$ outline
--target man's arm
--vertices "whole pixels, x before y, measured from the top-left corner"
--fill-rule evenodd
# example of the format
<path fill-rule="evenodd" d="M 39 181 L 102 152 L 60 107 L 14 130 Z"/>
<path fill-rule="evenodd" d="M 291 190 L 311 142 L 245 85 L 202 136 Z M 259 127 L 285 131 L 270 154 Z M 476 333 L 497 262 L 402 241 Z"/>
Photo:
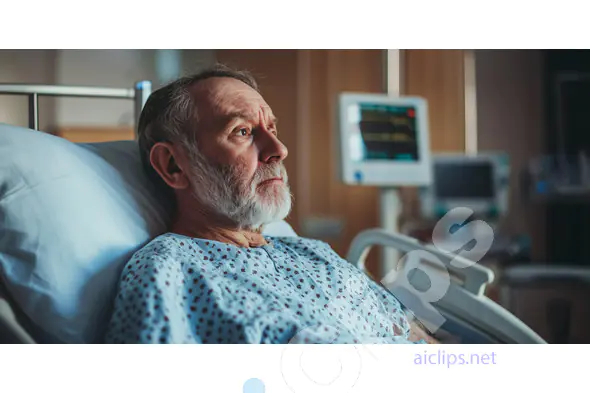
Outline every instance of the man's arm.
<path fill-rule="evenodd" d="M 414 320 L 410 322 L 410 331 L 409 340 L 416 342 L 422 340 L 426 341 L 429 344 L 439 344 L 441 343 L 427 333 L 421 324 Z"/>
<path fill-rule="evenodd" d="M 385 297 L 395 300 L 404 312 L 406 312 L 406 317 L 409 323 L 410 327 L 408 336 L 408 340 L 412 342 L 419 342 L 421 339 L 430 344 L 439 344 L 440 342 L 433 338 L 431 334 L 427 333 L 428 331 L 413 315 L 410 310 L 403 306 L 395 296 L 380 283 L 377 282 L 367 275 L 370 283 L 370 286 L 383 296 L 385 293 Z M 408 311 L 411 316 L 407 316 Z"/>
<path fill-rule="evenodd" d="M 149 254 L 139 258 L 133 258 L 126 266 L 120 282 L 110 322 L 106 333 L 105 342 L 119 344 L 126 343 L 199 343 L 200 339 L 191 328 L 191 324 L 187 323 L 186 318 L 187 311 L 183 297 L 185 293 L 184 287 L 181 283 L 186 278 L 183 272 L 169 267 L 175 267 L 174 261 L 157 254 Z"/>

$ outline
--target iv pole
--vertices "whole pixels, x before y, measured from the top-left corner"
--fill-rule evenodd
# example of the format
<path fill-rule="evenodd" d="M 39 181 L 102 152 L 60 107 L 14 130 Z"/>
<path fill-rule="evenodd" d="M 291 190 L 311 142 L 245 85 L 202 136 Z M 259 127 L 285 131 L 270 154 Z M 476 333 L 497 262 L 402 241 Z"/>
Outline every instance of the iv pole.
<path fill-rule="evenodd" d="M 399 217 L 400 213 L 399 192 L 397 188 L 391 187 L 382 187 L 380 190 L 380 226 L 387 231 L 395 234 L 399 233 Z M 401 92 L 401 82 L 403 79 L 403 54 L 401 50 L 386 50 L 384 56 L 384 77 L 386 93 L 392 96 L 400 96 Z M 379 280 L 381 280 L 392 270 L 396 268 L 399 256 L 398 251 L 390 247 L 382 248 Z"/>

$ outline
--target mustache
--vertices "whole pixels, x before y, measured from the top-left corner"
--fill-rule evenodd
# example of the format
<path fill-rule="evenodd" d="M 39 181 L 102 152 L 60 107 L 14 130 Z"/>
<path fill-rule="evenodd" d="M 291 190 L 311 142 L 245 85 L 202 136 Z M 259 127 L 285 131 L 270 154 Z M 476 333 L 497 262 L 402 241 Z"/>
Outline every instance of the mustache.
<path fill-rule="evenodd" d="M 253 177 L 250 185 L 254 187 L 260 183 L 266 180 L 279 177 L 283 179 L 284 183 L 287 183 L 287 174 L 285 166 L 282 162 L 279 162 L 271 164 L 266 164 L 258 168 L 255 173 Z"/>
<path fill-rule="evenodd" d="M 241 165 L 222 165 L 213 163 L 203 157 L 198 156 L 193 159 L 193 165 L 194 171 L 202 176 L 210 177 L 212 181 L 225 184 L 231 184 L 239 188 L 232 190 L 238 194 L 245 193 L 252 193 L 260 183 L 266 180 L 279 177 L 283 179 L 283 184 L 288 184 L 288 177 L 285 165 L 282 161 L 259 165 L 254 174 L 249 180 L 244 181 L 246 168 Z"/>

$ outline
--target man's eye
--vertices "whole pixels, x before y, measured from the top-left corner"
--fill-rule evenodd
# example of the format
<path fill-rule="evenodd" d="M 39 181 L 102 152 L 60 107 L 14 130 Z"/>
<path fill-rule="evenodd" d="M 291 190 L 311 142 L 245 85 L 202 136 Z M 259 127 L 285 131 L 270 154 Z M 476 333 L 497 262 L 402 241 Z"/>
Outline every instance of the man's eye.
<path fill-rule="evenodd" d="M 238 130 L 238 134 L 241 136 L 248 136 L 252 133 L 251 132 L 249 128 L 242 128 Z"/>

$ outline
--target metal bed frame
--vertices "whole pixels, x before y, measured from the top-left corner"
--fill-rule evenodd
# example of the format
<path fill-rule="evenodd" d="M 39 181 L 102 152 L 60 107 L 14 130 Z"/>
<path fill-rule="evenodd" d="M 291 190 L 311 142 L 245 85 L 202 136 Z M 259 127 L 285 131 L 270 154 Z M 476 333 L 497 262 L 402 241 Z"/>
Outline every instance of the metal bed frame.
<path fill-rule="evenodd" d="M 69 97 L 101 98 L 120 99 L 130 99 L 134 100 L 134 117 L 135 123 L 137 126 L 140 113 L 148 98 L 152 91 L 152 85 L 150 81 L 145 80 L 135 83 L 134 88 L 115 88 L 80 86 L 50 85 L 14 84 L 4 84 L 0 83 L 0 95 L 23 95 L 28 96 L 29 103 L 28 120 L 30 129 L 39 130 L 39 96 Z"/>
<path fill-rule="evenodd" d="M 19 84 L 12 84 L 0 83 L 0 95 L 20 95 L 28 96 L 28 127 L 39 132 L 39 97 L 43 96 L 66 97 L 123 99 L 130 99 L 134 101 L 134 121 L 137 126 L 141 111 L 152 91 L 152 81 L 143 80 L 138 82 L 131 88 L 116 88 L 81 86 L 49 85 Z M 2 289 L 2 282 L 0 278 L 0 343 L 36 343 L 23 326 L 29 326 L 26 318 L 17 311 L 9 300 L 9 296 Z M 137 133 L 137 127 L 134 127 L 134 132 Z"/>
<path fill-rule="evenodd" d="M 443 317 L 444 325 L 434 327 L 455 335 L 460 331 L 462 340 L 466 343 L 480 344 L 491 343 L 528 344 L 545 344 L 545 340 L 522 321 L 507 310 L 485 296 L 485 287 L 493 282 L 494 274 L 492 270 L 454 254 L 441 251 L 434 247 L 420 242 L 416 239 L 404 235 L 392 233 L 381 229 L 373 229 L 360 232 L 352 241 L 347 257 L 349 262 L 366 271 L 364 263 L 367 255 L 373 246 L 391 247 L 404 255 L 417 251 L 421 252 L 415 258 L 434 271 L 442 266 L 454 278 L 443 296 L 433 303 L 434 308 Z M 428 291 L 431 285 L 430 278 L 418 275 L 414 269 L 412 274 L 408 271 L 408 282 L 417 289 L 424 292 Z M 419 300 L 413 300 L 417 317 L 428 327 L 431 318 L 435 315 Z M 392 293 L 402 295 L 401 300 L 409 297 L 399 292 L 402 288 L 389 284 L 384 279 L 383 284 Z M 434 263 L 429 259 L 435 257 L 439 264 Z M 399 271 L 404 272 L 402 265 Z"/>

